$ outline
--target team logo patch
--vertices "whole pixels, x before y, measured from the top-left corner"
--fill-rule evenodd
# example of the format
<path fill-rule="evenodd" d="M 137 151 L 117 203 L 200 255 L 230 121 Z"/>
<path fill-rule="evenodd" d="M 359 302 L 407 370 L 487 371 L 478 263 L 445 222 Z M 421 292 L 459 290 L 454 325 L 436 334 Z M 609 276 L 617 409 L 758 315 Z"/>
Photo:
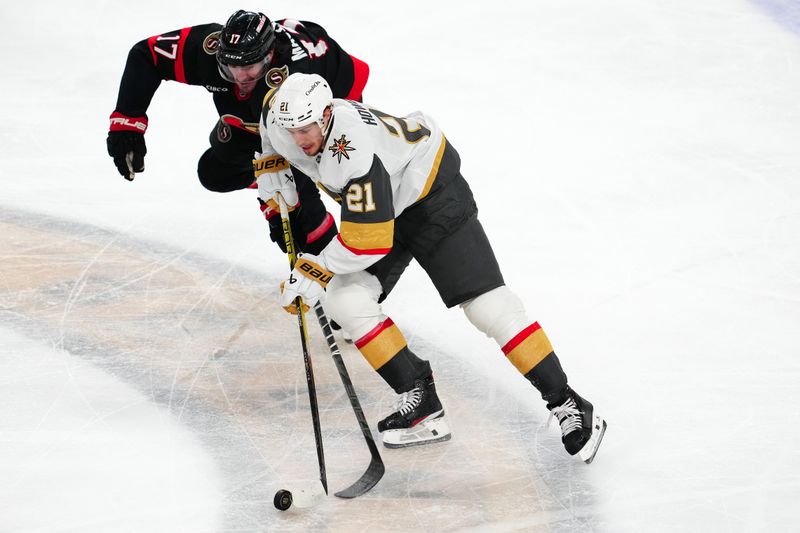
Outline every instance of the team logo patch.
<path fill-rule="evenodd" d="M 287 78 L 289 74 L 288 67 L 285 65 L 281 67 L 273 67 L 267 72 L 265 76 L 265 80 L 269 87 L 273 88 L 277 88 Z"/>
<path fill-rule="evenodd" d="M 218 123 L 217 130 L 217 138 L 221 143 L 225 143 L 229 142 L 232 136 L 231 126 L 223 120 L 221 118 Z"/>
<path fill-rule="evenodd" d="M 204 39 L 203 44 L 203 48 L 204 52 L 210 55 L 216 54 L 219 43 L 220 35 L 220 31 L 217 31 L 210 34 Z"/>
<path fill-rule="evenodd" d="M 333 152 L 332 157 L 337 157 L 337 163 L 341 163 L 342 157 L 349 160 L 350 158 L 347 152 L 356 150 L 355 148 L 349 146 L 351 141 L 347 140 L 343 133 L 339 139 L 335 139 L 332 145 L 327 148 Z"/>

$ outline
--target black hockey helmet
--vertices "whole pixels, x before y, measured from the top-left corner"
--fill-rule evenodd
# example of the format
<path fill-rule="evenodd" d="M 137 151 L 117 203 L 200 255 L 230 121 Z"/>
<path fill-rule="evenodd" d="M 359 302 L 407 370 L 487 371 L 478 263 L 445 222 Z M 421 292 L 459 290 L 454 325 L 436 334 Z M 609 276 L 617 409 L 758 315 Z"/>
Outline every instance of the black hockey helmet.
<path fill-rule="evenodd" d="M 264 60 L 272 50 L 276 39 L 276 35 L 271 22 L 263 13 L 259 13 L 240 10 L 229 17 L 221 31 L 217 55 L 217 60 L 220 65 L 227 66 L 241 66 L 254 64 Z"/>

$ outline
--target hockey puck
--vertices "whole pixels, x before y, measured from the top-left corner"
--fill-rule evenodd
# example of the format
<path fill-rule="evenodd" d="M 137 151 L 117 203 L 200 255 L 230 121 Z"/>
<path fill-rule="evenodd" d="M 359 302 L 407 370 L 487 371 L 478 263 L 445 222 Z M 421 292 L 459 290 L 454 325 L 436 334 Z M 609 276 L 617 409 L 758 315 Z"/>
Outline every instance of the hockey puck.
<path fill-rule="evenodd" d="M 279 510 L 284 511 L 288 510 L 292 504 L 292 495 L 289 490 L 281 489 L 276 492 L 274 498 L 273 502 L 275 507 Z"/>

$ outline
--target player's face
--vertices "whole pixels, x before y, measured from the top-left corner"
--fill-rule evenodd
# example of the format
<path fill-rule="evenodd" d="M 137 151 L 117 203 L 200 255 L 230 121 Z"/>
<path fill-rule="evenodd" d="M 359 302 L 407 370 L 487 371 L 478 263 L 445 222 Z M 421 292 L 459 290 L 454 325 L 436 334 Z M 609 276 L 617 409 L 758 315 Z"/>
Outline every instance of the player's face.
<path fill-rule="evenodd" d="M 241 66 L 230 66 L 229 69 L 235 83 L 245 92 L 251 92 L 264 73 L 264 63 L 258 63 L 256 64 Z"/>
<path fill-rule="evenodd" d="M 306 155 L 313 156 L 320 152 L 324 141 L 321 128 L 318 123 L 315 122 L 300 128 L 288 128 L 287 130 L 291 136 L 296 145 L 302 149 Z"/>
<path fill-rule="evenodd" d="M 274 52 L 271 51 L 264 59 L 254 64 L 239 66 L 230 65 L 225 67 L 233 81 L 237 84 L 242 92 L 247 93 L 251 92 L 255 87 L 259 80 L 264 77 L 268 66 L 271 62 Z"/>

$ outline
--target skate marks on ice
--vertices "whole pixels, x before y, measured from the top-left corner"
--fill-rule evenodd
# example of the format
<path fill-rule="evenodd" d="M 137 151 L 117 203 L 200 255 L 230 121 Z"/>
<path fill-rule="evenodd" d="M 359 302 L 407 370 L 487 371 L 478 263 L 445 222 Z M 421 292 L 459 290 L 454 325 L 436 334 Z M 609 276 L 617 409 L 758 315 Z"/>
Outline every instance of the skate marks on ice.
<path fill-rule="evenodd" d="M 412 347 L 431 359 L 437 371 L 437 385 L 455 433 L 450 442 L 399 450 L 381 449 L 388 472 L 369 494 L 351 501 L 328 497 L 312 509 L 279 512 L 271 505 L 275 490 L 313 484 L 318 475 L 302 359 L 294 319 L 278 306 L 276 294 L 279 272 L 257 272 L 194 253 L 81 224 L 4 208 L 0 217 L 0 322 L 31 337 L 42 339 L 115 375 L 144 393 L 197 435 L 224 475 L 224 531 L 349 531 L 373 528 L 381 530 L 466 530 L 491 526 L 501 530 L 558 531 L 592 528 L 593 493 L 581 470 L 561 451 L 556 429 L 540 430 L 547 414 L 537 401 L 521 402 L 469 371 L 455 355 L 443 354 L 421 341 L 412 341 Z M 321 414 L 329 483 L 333 493 L 355 480 L 369 463 L 369 454 L 316 321 L 310 320 L 311 348 Z M 374 436 L 376 421 L 390 411 L 395 396 L 350 345 L 339 344 Z"/>

